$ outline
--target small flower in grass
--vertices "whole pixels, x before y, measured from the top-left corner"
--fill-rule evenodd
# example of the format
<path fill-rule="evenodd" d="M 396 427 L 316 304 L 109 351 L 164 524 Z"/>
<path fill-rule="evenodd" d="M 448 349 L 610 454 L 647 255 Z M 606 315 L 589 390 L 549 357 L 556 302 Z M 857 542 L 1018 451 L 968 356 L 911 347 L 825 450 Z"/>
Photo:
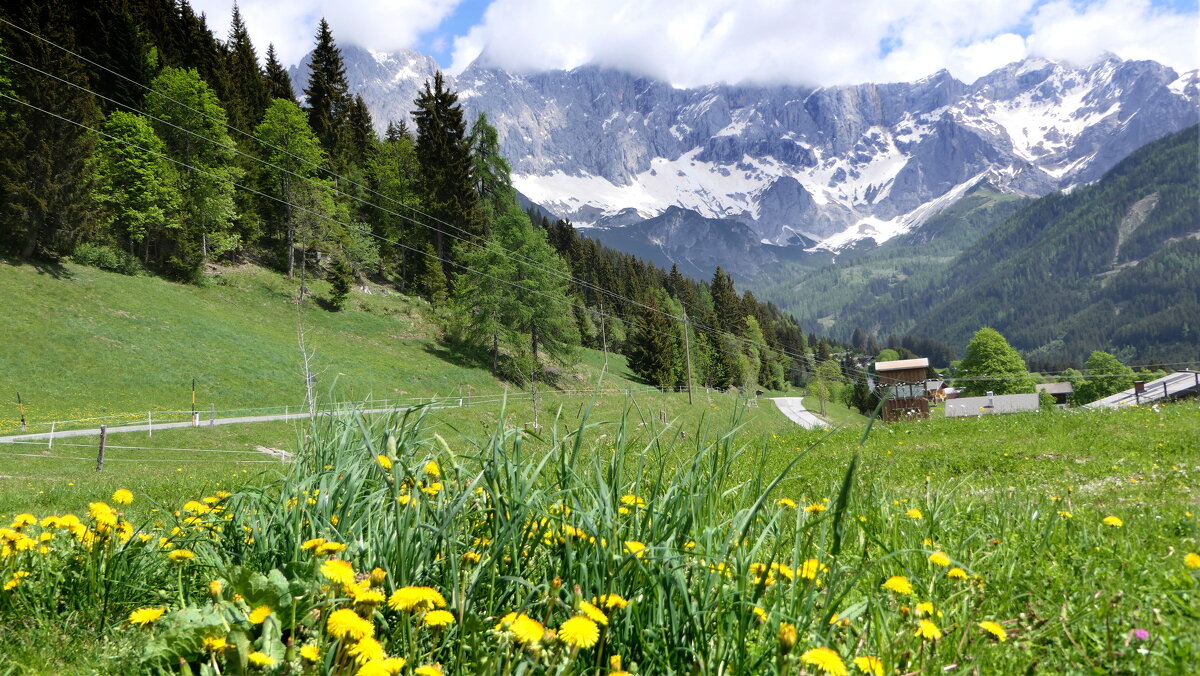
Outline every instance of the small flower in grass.
<path fill-rule="evenodd" d="M 609 663 L 610 671 L 608 676 L 631 676 L 631 674 L 622 668 L 622 660 L 619 654 L 610 655 Z"/>
<path fill-rule="evenodd" d="M 467 551 L 462 555 L 461 559 L 464 564 L 475 564 L 479 563 L 481 559 L 481 555 L 479 553 L 472 551 Z"/>
<path fill-rule="evenodd" d="M 947 571 L 946 576 L 951 579 L 960 580 L 966 580 L 968 576 L 964 569 L 958 567 L 954 567 Z"/>
<path fill-rule="evenodd" d="M 387 572 L 377 566 L 371 570 L 369 577 L 370 585 L 377 587 L 382 585 L 387 576 Z"/>
<path fill-rule="evenodd" d="M 355 604 L 372 607 L 381 605 L 386 601 L 383 592 L 369 587 L 365 588 L 360 584 L 351 591 Z"/>
<path fill-rule="evenodd" d="M 833 676 L 848 676 L 848 670 L 837 652 L 829 648 L 823 647 L 818 647 L 805 651 L 801 656 L 801 661 L 806 664 L 814 666 L 823 673 Z"/>
<path fill-rule="evenodd" d="M 1135 628 L 1130 631 L 1133 638 L 1139 641 L 1144 641 L 1149 640 L 1150 634 L 1147 630 L 1140 628 Z"/>
<path fill-rule="evenodd" d="M 914 507 L 907 510 L 906 515 L 907 517 L 915 520 L 919 520 L 923 518 L 922 512 L 918 509 Z"/>
<path fill-rule="evenodd" d="M 381 661 L 386 655 L 383 646 L 373 637 L 368 636 L 361 639 L 347 651 L 350 656 L 354 657 L 356 662 L 360 665 L 376 661 Z"/>
<path fill-rule="evenodd" d="M 1065 510 L 1060 510 L 1056 513 L 1064 520 L 1073 518 L 1073 514 L 1069 511 Z"/>
<path fill-rule="evenodd" d="M 502 618 L 494 628 L 495 631 L 510 631 L 518 642 L 525 644 L 531 644 L 540 641 L 545 634 L 545 628 L 541 623 L 522 613 L 510 613 Z"/>
<path fill-rule="evenodd" d="M 884 672 L 882 661 L 876 657 L 872 656 L 863 656 L 853 659 L 854 666 L 861 672 L 873 676 L 883 676 Z"/>
<path fill-rule="evenodd" d="M 170 552 L 168 555 L 169 560 L 176 563 L 183 563 L 191 560 L 195 558 L 195 554 L 191 551 L 186 549 L 177 549 Z"/>
<path fill-rule="evenodd" d="M 393 610 L 402 611 L 408 611 L 431 610 L 435 608 L 445 608 L 447 604 L 442 594 L 436 590 L 429 587 L 417 586 L 408 586 L 397 590 L 389 597 L 388 604 Z"/>
<path fill-rule="evenodd" d="M 1110 527 L 1119 528 L 1123 526 L 1124 524 L 1122 520 L 1119 517 L 1110 515 L 1104 518 L 1102 522 L 1105 525 Z"/>
<path fill-rule="evenodd" d="M 779 506 L 792 509 L 797 509 L 797 503 L 793 500 L 789 498 L 784 497 L 777 500 L 776 503 Z"/>
<path fill-rule="evenodd" d="M 908 579 L 902 576 L 892 576 L 883 583 L 882 587 L 898 594 L 907 595 L 913 594 L 913 589 L 911 584 Z"/>
<path fill-rule="evenodd" d="M 320 556 L 324 556 L 342 552 L 347 548 L 346 544 L 334 542 L 325 542 L 316 548 L 316 554 Z"/>
<path fill-rule="evenodd" d="M 380 454 L 376 456 L 377 463 L 384 469 L 389 471 L 392 467 L 392 460 L 385 455 Z"/>
<path fill-rule="evenodd" d="M 918 627 L 915 633 L 918 637 L 934 641 L 941 639 L 943 635 L 941 631 L 933 621 L 922 619 L 919 623 Z"/>
<path fill-rule="evenodd" d="M 950 560 L 946 553 L 941 551 L 936 551 L 928 557 L 929 562 L 935 565 L 945 567 L 950 565 Z"/>
<path fill-rule="evenodd" d="M 441 477 L 441 469 L 437 462 L 430 460 L 424 467 L 424 471 L 427 475 L 435 477 Z"/>
<path fill-rule="evenodd" d="M 629 601 L 617 594 L 609 593 L 593 598 L 591 603 L 610 611 L 617 609 L 623 609 L 629 605 Z"/>
<path fill-rule="evenodd" d="M 444 610 L 436 610 L 426 613 L 423 619 L 423 624 L 428 627 L 440 629 L 450 626 L 455 620 L 454 616 L 451 612 Z"/>
<path fill-rule="evenodd" d="M 208 587 L 210 595 L 212 596 L 214 600 L 220 600 L 224 587 L 223 583 L 220 579 L 216 579 L 209 582 Z"/>
<path fill-rule="evenodd" d="M 203 642 L 203 648 L 208 652 L 215 654 L 219 654 L 221 653 L 230 646 L 225 637 L 206 637 Z"/>
<path fill-rule="evenodd" d="M 155 608 L 143 608 L 137 609 L 131 612 L 128 619 L 131 624 L 136 624 L 142 626 L 155 622 L 163 615 L 166 610 L 165 606 Z"/>
<path fill-rule="evenodd" d="M 8 591 L 16 587 L 25 578 L 29 576 L 29 571 L 16 571 L 9 580 L 4 583 L 3 590 Z"/>
<path fill-rule="evenodd" d="M 356 581 L 355 573 L 352 566 L 349 562 L 337 559 L 331 559 L 322 564 L 320 568 L 321 574 L 332 582 L 345 587 L 352 587 Z"/>
<path fill-rule="evenodd" d="M 1184 564 L 1189 569 L 1200 569 L 1200 554 L 1190 552 L 1184 556 Z"/>
<path fill-rule="evenodd" d="M 978 626 L 985 631 L 993 636 L 997 641 L 1002 642 L 1007 640 L 1007 633 L 1003 626 L 996 622 L 989 620 L 978 622 Z"/>
<path fill-rule="evenodd" d="M 626 494 L 620 497 L 620 502 L 629 507 L 645 507 L 645 500 L 642 498 L 634 494 Z"/>
<path fill-rule="evenodd" d="M 332 612 L 329 616 L 326 625 L 329 632 L 336 638 L 349 638 L 353 640 L 360 640 L 365 637 L 374 636 L 374 626 L 367 620 L 360 617 L 352 610 L 343 608 Z"/>
<path fill-rule="evenodd" d="M 14 529 L 20 529 L 38 522 L 37 518 L 32 513 L 23 513 L 14 517 L 10 527 Z"/>
<path fill-rule="evenodd" d="M 299 651 L 301 658 L 310 662 L 317 662 L 320 658 L 320 648 L 315 645 L 308 644 L 301 647 Z"/>
<path fill-rule="evenodd" d="M 253 665 L 261 667 L 267 667 L 276 665 L 276 660 L 268 655 L 260 651 L 255 651 L 248 654 L 247 658 Z"/>
<path fill-rule="evenodd" d="M 828 509 L 824 504 L 820 503 L 815 503 L 805 506 L 805 512 L 810 514 L 815 513 L 820 513 L 824 512 Z"/>
<path fill-rule="evenodd" d="M 760 624 L 765 623 L 768 618 L 768 613 L 762 608 L 758 606 L 752 606 L 752 612 L 755 617 Z"/>
<path fill-rule="evenodd" d="M 782 622 L 778 634 L 778 638 L 781 652 L 785 655 L 789 654 L 796 644 L 798 640 L 798 631 L 794 624 Z"/>
<path fill-rule="evenodd" d="M 824 571 L 828 571 L 828 566 L 822 564 L 816 559 L 806 559 L 801 565 L 797 572 L 798 576 L 804 579 L 811 580 L 815 580 L 818 573 Z"/>
<path fill-rule="evenodd" d="M 936 616 L 940 617 L 943 615 L 941 611 L 936 609 L 933 603 L 928 601 L 919 603 L 915 606 L 914 610 L 917 616 Z"/>
<path fill-rule="evenodd" d="M 596 644 L 599 638 L 599 628 L 595 622 L 585 616 L 577 616 L 567 620 L 559 627 L 558 638 L 573 648 L 590 648 Z"/>
<path fill-rule="evenodd" d="M 248 618 L 251 623 L 255 625 L 263 623 L 265 620 L 272 612 L 271 607 L 264 605 L 260 605 L 252 610 Z"/>
<path fill-rule="evenodd" d="M 644 543 L 636 541 L 625 541 L 624 544 L 623 549 L 625 553 L 640 558 L 644 557 L 646 550 L 646 546 Z"/>
<path fill-rule="evenodd" d="M 327 542 L 326 538 L 314 538 L 305 541 L 301 546 L 301 550 L 314 550 Z"/>
<path fill-rule="evenodd" d="M 438 663 L 431 665 L 424 665 L 416 668 L 414 671 L 414 676 L 443 676 L 443 671 Z"/>
<path fill-rule="evenodd" d="M 132 492 L 126 489 L 119 489 L 112 494 L 112 501 L 117 504 L 123 505 L 127 505 L 132 503 L 134 497 Z"/>

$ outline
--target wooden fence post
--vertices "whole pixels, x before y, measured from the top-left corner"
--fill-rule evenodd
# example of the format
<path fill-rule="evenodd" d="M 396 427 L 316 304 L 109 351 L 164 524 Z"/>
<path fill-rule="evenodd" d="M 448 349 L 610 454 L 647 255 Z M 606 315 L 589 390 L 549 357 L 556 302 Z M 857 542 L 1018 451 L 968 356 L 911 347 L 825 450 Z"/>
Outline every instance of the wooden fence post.
<path fill-rule="evenodd" d="M 100 430 L 100 436 L 97 460 L 96 471 L 101 472 L 103 468 L 104 460 L 104 454 L 106 437 L 107 425 L 101 425 Z"/>

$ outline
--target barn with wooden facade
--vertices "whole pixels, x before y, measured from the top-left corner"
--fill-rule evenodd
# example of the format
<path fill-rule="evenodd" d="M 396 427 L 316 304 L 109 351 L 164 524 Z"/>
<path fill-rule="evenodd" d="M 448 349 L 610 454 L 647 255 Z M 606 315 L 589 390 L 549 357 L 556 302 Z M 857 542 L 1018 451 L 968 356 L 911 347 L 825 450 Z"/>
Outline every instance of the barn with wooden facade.
<path fill-rule="evenodd" d="M 926 378 L 929 362 L 926 358 L 880 362 L 875 363 L 874 385 L 880 397 L 887 396 L 883 411 L 884 422 L 893 422 L 898 420 L 929 419 L 929 403 L 926 390 Z"/>

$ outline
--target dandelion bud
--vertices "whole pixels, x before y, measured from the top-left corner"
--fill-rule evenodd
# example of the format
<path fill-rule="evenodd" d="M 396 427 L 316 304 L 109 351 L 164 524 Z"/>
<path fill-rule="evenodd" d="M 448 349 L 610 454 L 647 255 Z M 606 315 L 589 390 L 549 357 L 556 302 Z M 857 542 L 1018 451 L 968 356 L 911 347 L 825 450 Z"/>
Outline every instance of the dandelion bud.
<path fill-rule="evenodd" d="M 210 594 L 214 600 L 219 601 L 221 600 L 221 595 L 223 591 L 223 584 L 221 580 L 217 579 L 210 582 L 208 586 Z"/>
<path fill-rule="evenodd" d="M 622 662 L 620 654 L 614 654 L 610 656 L 609 665 L 611 670 L 616 671 L 620 671 L 622 668 Z"/>
<path fill-rule="evenodd" d="M 551 590 L 557 592 L 562 586 L 563 582 L 560 577 L 555 577 L 551 582 Z"/>
<path fill-rule="evenodd" d="M 786 655 L 789 654 L 796 644 L 798 639 L 798 633 L 796 627 L 792 624 L 783 621 L 780 626 L 778 637 L 782 654 Z"/>
<path fill-rule="evenodd" d="M 391 457 L 395 457 L 397 448 L 397 441 L 395 436 L 389 432 L 387 435 L 386 448 L 387 446 L 387 455 Z"/>
<path fill-rule="evenodd" d="M 377 567 L 370 572 L 369 578 L 371 586 L 381 586 L 386 578 L 387 572 Z"/>

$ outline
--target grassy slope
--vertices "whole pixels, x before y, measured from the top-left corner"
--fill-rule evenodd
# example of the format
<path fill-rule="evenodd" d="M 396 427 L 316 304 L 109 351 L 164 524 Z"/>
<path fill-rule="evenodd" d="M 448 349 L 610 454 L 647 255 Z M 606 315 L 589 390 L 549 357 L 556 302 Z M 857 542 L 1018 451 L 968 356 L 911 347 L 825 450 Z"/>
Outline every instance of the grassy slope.
<path fill-rule="evenodd" d="M 152 277 L 127 277 L 67 263 L 57 274 L 42 273 L 29 266 L 0 264 L 0 315 L 5 319 L 5 340 L 0 342 L 0 434 L 13 429 L 17 419 L 15 392 L 21 391 L 30 423 L 126 413 L 144 416 L 147 410 L 185 410 L 190 408 L 190 379 L 196 378 L 199 409 L 299 405 L 305 400 L 296 327 L 295 285 L 275 274 L 249 267 L 224 271 L 203 287 L 174 284 Z M 420 397 L 468 391 L 501 392 L 505 387 L 484 368 L 451 353 L 432 338 L 436 329 L 426 320 L 423 303 L 394 294 L 353 293 L 351 310 L 331 313 L 310 302 L 298 311 L 313 349 L 320 393 L 341 400 Z M 559 384 L 571 389 L 594 385 L 603 359 L 600 353 L 584 351 L 580 365 Z M 628 374 L 623 357 L 613 356 L 605 387 L 640 387 Z M 312 285 L 318 296 L 325 291 L 320 281 Z"/>

